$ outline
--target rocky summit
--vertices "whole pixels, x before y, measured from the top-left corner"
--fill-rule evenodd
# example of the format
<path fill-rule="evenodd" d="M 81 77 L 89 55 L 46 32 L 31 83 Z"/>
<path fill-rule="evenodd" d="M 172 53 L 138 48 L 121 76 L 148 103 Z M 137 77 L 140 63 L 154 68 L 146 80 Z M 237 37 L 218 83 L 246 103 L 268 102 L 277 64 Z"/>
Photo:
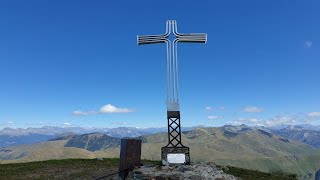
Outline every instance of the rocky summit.
<path fill-rule="evenodd" d="M 222 169 L 217 167 L 214 163 L 195 163 L 190 165 L 168 166 L 150 165 L 152 166 L 142 166 L 133 170 L 133 171 L 129 172 L 128 176 L 125 180 L 135 180 L 148 179 L 161 180 L 165 179 L 172 180 L 200 180 L 237 180 L 234 176 L 224 173 Z"/>

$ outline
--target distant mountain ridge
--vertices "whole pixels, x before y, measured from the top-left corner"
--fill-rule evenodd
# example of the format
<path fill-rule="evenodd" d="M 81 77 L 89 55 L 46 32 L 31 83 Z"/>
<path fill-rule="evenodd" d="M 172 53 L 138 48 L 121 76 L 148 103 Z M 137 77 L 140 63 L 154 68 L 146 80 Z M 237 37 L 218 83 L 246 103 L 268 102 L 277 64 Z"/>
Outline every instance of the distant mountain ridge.
<path fill-rule="evenodd" d="M 197 162 L 203 162 L 212 161 L 218 164 L 227 165 L 269 172 L 275 170 L 281 170 L 298 174 L 300 175 L 301 179 L 309 179 L 313 177 L 320 166 L 320 149 L 316 149 L 306 144 L 273 133 L 271 129 L 260 127 L 252 127 L 244 125 L 236 126 L 227 125 L 219 128 L 207 127 L 199 127 L 182 133 L 182 143 L 190 148 L 192 161 Z M 68 134 L 59 137 L 55 140 L 37 144 L 12 146 L 4 148 L 0 148 L 0 157 L 5 163 L 12 162 L 20 162 L 27 161 L 44 160 L 52 158 L 65 158 L 84 157 L 88 158 L 101 157 L 119 157 L 120 143 L 120 138 L 112 137 L 102 133 L 90 133 L 81 135 L 72 134 Z M 158 134 L 145 135 L 140 138 L 143 140 L 142 149 L 142 159 L 159 160 L 161 147 L 165 146 L 168 138 L 166 133 L 156 133 Z"/>
<path fill-rule="evenodd" d="M 79 135 L 83 134 L 96 133 L 96 132 L 105 134 L 109 136 L 120 138 L 127 137 L 136 137 L 148 134 L 152 134 L 160 132 L 165 132 L 168 128 L 142 128 L 128 127 L 106 128 L 97 128 L 75 127 L 63 127 L 49 126 L 45 126 L 41 128 L 19 128 L 15 129 L 11 128 L 3 128 L 0 132 L 0 147 L 4 147 L 9 146 L 23 144 L 29 144 L 43 142 L 56 138 L 62 135 L 71 133 L 74 134 Z M 193 128 L 186 128 L 187 130 Z"/>
<path fill-rule="evenodd" d="M 277 130 L 286 129 L 294 129 L 307 130 L 311 130 L 320 131 L 320 125 L 315 125 L 305 124 L 301 124 L 299 125 L 281 125 L 270 127 L 269 129 Z"/>
<path fill-rule="evenodd" d="M 25 135 L 16 136 L 6 135 L 0 135 L 0 147 L 13 146 L 13 145 L 26 144 L 31 144 L 39 142 L 44 142 L 55 137 L 54 135 L 38 134 L 29 134 Z"/>
<path fill-rule="evenodd" d="M 15 128 L 17 129 L 11 128 L 4 128 L 1 130 L 0 131 L 0 135 L 19 136 L 31 134 L 35 134 L 54 135 L 59 135 L 67 133 L 71 133 L 80 134 L 95 132 L 105 132 L 109 130 L 111 128 L 100 128 L 80 127 L 68 127 L 48 126 L 43 126 L 45 127 L 37 128 Z"/>
<path fill-rule="evenodd" d="M 136 137 L 164 132 L 167 132 L 167 128 L 144 128 L 128 127 L 106 128 L 97 128 L 75 127 L 65 127 L 45 126 L 41 128 L 25 128 L 27 129 L 19 128 L 15 129 L 11 128 L 5 128 L 0 131 L 0 147 L 4 147 L 9 146 L 23 144 L 29 144 L 43 142 L 63 136 L 66 134 L 72 134 L 79 135 L 93 133 L 101 133 L 113 137 L 117 138 L 130 137 Z M 305 143 L 314 147 L 320 148 L 320 126 L 308 125 L 283 125 L 269 128 L 263 127 L 253 127 L 245 125 L 238 126 L 226 125 L 220 128 L 225 129 L 224 134 L 231 137 L 237 135 L 233 132 L 240 128 L 243 132 L 253 129 L 259 129 L 266 133 L 272 133 L 276 135 L 282 136 L 284 141 L 294 140 Z M 190 131 L 198 127 L 202 127 L 201 125 L 196 127 L 185 127 L 181 129 L 184 131 Z"/>
<path fill-rule="evenodd" d="M 305 128 L 302 126 L 291 126 L 278 130 L 272 130 L 273 133 L 283 137 L 301 142 L 312 146 L 316 148 L 320 148 L 320 131 L 316 130 L 313 130 L 316 128 Z"/>
<path fill-rule="evenodd" d="M 49 140 L 54 138 L 60 135 L 70 133 L 80 134 L 89 133 L 93 132 L 98 130 L 96 128 L 92 128 L 70 127 L 59 127 L 45 126 L 41 128 L 19 128 L 15 129 L 11 128 L 5 128 L 1 130 L 0 131 L 0 147 L 4 147 L 9 146 L 23 144 L 29 144 L 48 141 Z M 100 129 L 100 131 L 105 131 L 109 129 L 107 129 Z"/>

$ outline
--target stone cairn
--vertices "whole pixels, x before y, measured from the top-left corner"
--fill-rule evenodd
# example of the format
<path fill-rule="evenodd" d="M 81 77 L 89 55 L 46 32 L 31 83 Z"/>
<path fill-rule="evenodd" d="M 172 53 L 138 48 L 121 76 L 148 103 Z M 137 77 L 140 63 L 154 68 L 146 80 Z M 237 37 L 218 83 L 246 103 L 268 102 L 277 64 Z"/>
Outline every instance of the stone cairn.
<path fill-rule="evenodd" d="M 219 168 L 213 163 L 194 163 L 190 165 L 169 166 L 151 165 L 146 165 L 136 168 L 127 174 L 126 180 L 190 180 L 237 180 L 240 178 L 235 178 L 234 176 L 224 173 L 221 168 Z M 121 178 L 115 177 L 114 180 L 117 180 Z"/>
<path fill-rule="evenodd" d="M 120 180 L 178 180 L 236 180 L 234 176 L 224 173 L 223 170 L 211 162 L 207 163 L 176 164 L 162 163 L 166 165 L 147 163 L 144 165 L 141 164 L 141 140 L 137 139 L 122 139 L 121 142 L 120 159 L 119 172 L 117 176 L 109 179 Z M 104 177 L 98 179 L 100 179 L 111 176 L 106 176 Z"/>

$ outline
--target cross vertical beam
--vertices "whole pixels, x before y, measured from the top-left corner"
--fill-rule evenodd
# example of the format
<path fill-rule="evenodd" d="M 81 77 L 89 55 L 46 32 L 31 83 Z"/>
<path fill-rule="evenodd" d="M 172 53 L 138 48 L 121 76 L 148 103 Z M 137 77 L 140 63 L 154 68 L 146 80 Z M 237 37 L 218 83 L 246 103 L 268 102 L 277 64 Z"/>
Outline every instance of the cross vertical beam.
<path fill-rule="evenodd" d="M 181 141 L 180 109 L 179 102 L 178 72 L 177 45 L 179 43 L 206 43 L 207 39 L 207 34 L 194 33 L 188 34 L 182 34 L 178 32 L 177 26 L 177 22 L 174 20 L 168 20 L 166 23 L 166 30 L 165 34 L 155 35 L 137 36 L 138 45 L 162 43 L 166 43 L 167 57 L 167 98 L 166 102 L 167 108 L 168 132 L 168 145 L 162 148 L 162 156 L 163 164 L 169 161 L 167 157 L 168 153 L 175 154 L 179 154 L 183 153 L 185 156 L 185 161 L 180 163 L 184 163 L 188 164 L 190 161 L 189 152 L 189 148 L 184 146 Z M 173 40 L 170 40 L 170 36 L 173 36 Z"/>

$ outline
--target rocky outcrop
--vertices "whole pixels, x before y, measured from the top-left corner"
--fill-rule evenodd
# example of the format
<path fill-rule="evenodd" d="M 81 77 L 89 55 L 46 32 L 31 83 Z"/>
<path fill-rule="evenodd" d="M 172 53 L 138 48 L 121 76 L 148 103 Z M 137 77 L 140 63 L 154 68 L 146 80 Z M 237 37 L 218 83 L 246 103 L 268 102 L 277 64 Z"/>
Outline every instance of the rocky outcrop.
<path fill-rule="evenodd" d="M 163 179 L 178 180 L 182 179 L 203 180 L 207 179 L 210 180 L 237 180 L 234 176 L 224 173 L 221 168 L 219 168 L 213 163 L 197 163 L 190 165 L 168 166 L 154 166 L 156 165 L 148 166 L 144 166 L 135 169 L 131 171 L 126 179 L 128 180 L 153 179 L 157 180 L 158 179 Z"/>

